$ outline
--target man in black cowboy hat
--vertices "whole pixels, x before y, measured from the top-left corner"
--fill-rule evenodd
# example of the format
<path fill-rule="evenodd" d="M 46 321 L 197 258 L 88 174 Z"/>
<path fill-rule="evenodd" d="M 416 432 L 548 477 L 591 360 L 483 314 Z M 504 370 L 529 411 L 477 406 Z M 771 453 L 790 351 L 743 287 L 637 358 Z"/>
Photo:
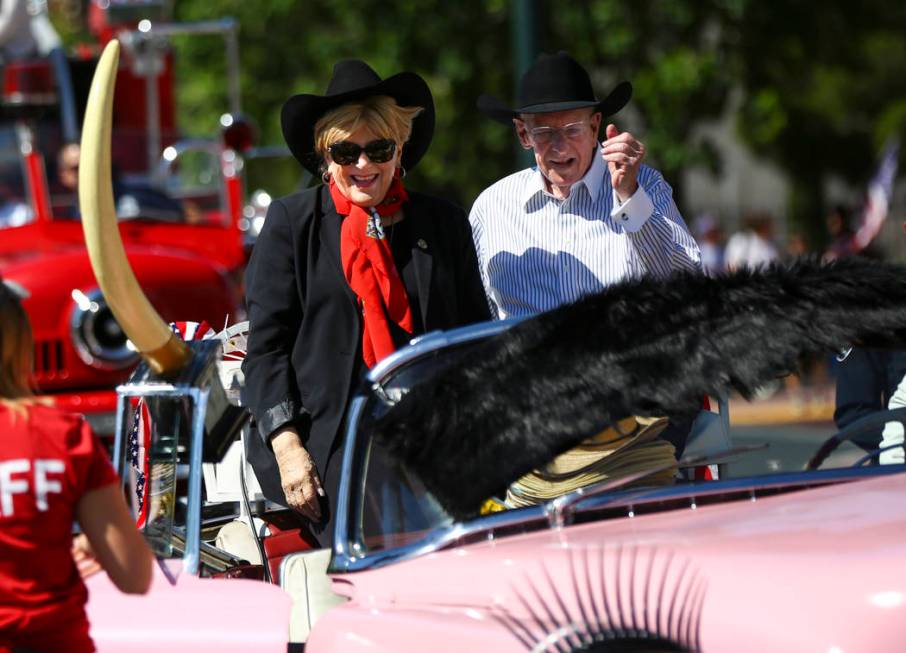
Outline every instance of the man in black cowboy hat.
<path fill-rule="evenodd" d="M 533 150 L 537 166 L 507 176 L 484 191 L 474 203 L 470 216 L 482 277 L 491 308 L 499 318 L 537 313 L 568 303 L 619 281 L 648 274 L 666 276 L 675 270 L 700 270 L 700 253 L 672 198 L 672 191 L 659 172 L 641 163 L 646 153 L 644 145 L 628 132 L 621 133 L 613 123 L 606 126 L 606 140 L 600 144 L 597 139 L 602 119 L 619 111 L 630 99 L 633 87 L 627 82 L 619 83 L 602 102 L 596 98 L 587 71 L 568 54 L 562 51 L 554 55 L 543 54 L 521 79 L 515 110 L 496 98 L 480 96 L 477 107 L 488 116 L 505 124 L 513 124 L 522 147 Z"/>

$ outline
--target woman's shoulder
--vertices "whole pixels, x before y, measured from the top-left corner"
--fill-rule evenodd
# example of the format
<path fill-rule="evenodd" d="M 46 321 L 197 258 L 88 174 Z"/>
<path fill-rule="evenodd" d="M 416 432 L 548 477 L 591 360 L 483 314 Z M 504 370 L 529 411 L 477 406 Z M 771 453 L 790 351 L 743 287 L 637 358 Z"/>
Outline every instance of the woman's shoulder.
<path fill-rule="evenodd" d="M 314 216 L 318 213 L 317 208 L 318 204 L 322 199 L 317 186 L 292 193 L 273 200 L 269 205 L 260 238 L 266 239 L 271 235 L 279 234 L 278 238 L 286 238 L 288 234 L 301 234 L 306 232 L 306 225 L 311 224 Z"/>
<path fill-rule="evenodd" d="M 310 213 L 318 203 L 320 198 L 319 187 L 315 186 L 288 194 L 272 201 L 271 206 L 278 206 L 291 214 L 296 215 Z"/>
<path fill-rule="evenodd" d="M 62 410 L 43 400 L 21 400 L 0 402 L 0 421 L 6 428 L 17 429 L 24 429 L 29 432 L 39 433 L 44 437 L 65 445 L 80 437 L 80 433 L 86 428 L 84 416 Z"/>
<path fill-rule="evenodd" d="M 43 424 L 52 424 L 62 431 L 73 431 L 81 429 L 86 419 L 80 414 L 65 411 L 58 408 L 51 404 L 40 402 L 36 402 L 29 405 L 30 415 L 32 419 L 38 420 Z"/>
<path fill-rule="evenodd" d="M 48 422 L 77 425 L 82 423 L 84 419 L 81 415 L 61 410 L 45 399 L 26 398 L 17 400 L 0 400 L 0 414 L 7 414 L 14 417 L 22 417 Z"/>

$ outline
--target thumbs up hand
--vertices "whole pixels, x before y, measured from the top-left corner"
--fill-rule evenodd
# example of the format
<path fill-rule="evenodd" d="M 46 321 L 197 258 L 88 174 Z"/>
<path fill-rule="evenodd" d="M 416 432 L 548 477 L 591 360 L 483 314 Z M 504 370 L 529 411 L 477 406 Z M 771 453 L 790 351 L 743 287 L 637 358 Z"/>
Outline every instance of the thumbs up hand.
<path fill-rule="evenodd" d="M 606 140 L 602 143 L 601 154 L 610 171 L 612 185 L 621 201 L 626 201 L 634 194 L 638 187 L 637 177 L 638 171 L 646 152 L 644 145 L 628 132 L 620 132 L 615 125 L 611 123 L 606 126 L 605 132 Z"/>

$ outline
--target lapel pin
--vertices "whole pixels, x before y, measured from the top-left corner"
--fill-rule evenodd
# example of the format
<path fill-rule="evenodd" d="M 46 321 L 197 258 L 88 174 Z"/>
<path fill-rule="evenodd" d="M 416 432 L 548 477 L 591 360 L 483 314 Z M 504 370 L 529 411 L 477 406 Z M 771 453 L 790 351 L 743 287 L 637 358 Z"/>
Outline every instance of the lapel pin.
<path fill-rule="evenodd" d="M 417 244 L 418 247 L 423 250 L 427 250 L 428 245 L 424 239 L 418 239 Z"/>

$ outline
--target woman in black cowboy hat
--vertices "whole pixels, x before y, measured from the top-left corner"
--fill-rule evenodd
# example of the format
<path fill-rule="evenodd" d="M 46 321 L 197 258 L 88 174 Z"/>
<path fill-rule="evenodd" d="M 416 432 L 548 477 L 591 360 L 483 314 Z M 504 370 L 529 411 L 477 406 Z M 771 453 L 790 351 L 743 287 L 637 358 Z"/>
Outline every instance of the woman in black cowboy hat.
<path fill-rule="evenodd" d="M 422 77 L 405 71 L 382 80 L 368 65 L 358 59 L 337 63 L 325 95 L 295 95 L 282 109 L 282 129 L 289 148 L 304 167 L 322 179 L 323 184 L 272 202 L 248 267 L 247 286 L 250 332 L 244 370 L 246 379 L 245 400 L 256 420 L 260 438 L 251 438 L 248 452 L 266 497 L 293 508 L 309 519 L 321 546 L 328 545 L 331 529 L 326 529 L 335 496 L 341 459 L 340 426 L 354 382 L 366 369 L 419 333 L 489 319 L 488 309 L 478 272 L 470 230 L 464 211 L 446 201 L 406 190 L 402 179 L 424 156 L 434 131 L 434 108 L 431 93 Z"/>

